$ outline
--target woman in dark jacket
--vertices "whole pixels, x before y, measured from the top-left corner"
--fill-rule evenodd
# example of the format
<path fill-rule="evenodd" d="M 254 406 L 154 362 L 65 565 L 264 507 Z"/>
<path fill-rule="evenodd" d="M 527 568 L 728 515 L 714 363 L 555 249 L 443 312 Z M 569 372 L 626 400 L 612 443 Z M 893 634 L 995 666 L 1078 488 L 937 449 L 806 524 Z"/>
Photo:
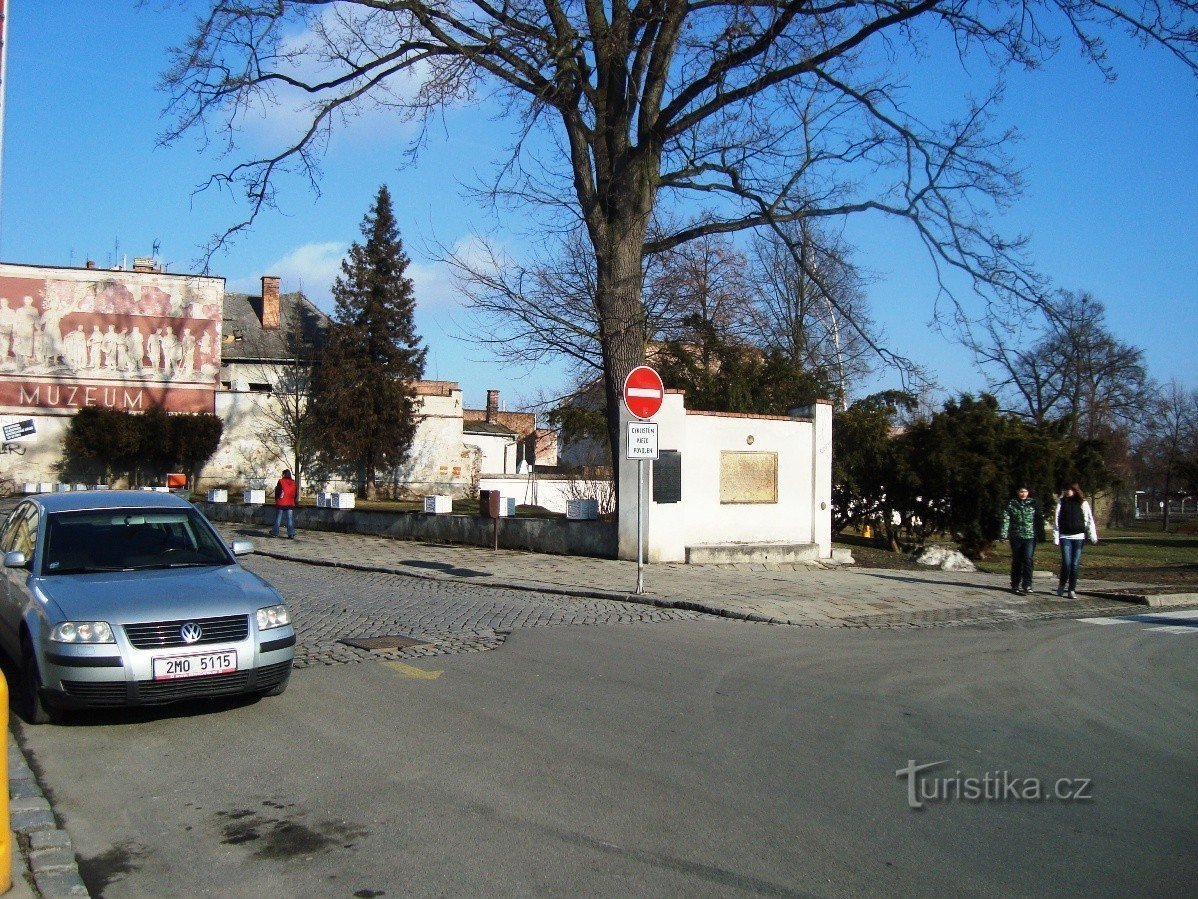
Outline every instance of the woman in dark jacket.
<path fill-rule="evenodd" d="M 1054 520 L 1054 542 L 1059 543 L 1061 554 L 1061 569 L 1057 595 L 1076 599 L 1076 588 L 1082 548 L 1086 539 L 1096 544 L 1098 540 L 1094 517 L 1084 494 L 1078 485 L 1074 483 L 1064 488 L 1056 509 Z"/>

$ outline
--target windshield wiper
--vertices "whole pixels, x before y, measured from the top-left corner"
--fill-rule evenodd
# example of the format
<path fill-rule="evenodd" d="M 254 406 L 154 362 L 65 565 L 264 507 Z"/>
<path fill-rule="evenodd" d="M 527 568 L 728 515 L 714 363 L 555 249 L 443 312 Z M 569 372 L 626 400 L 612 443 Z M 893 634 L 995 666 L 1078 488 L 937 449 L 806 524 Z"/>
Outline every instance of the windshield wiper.
<path fill-rule="evenodd" d="M 209 567 L 222 566 L 226 564 L 225 562 L 215 561 L 193 561 L 189 562 L 168 562 L 137 566 L 132 570 L 152 570 L 182 568 L 193 567 Z"/>
<path fill-rule="evenodd" d="M 69 574 L 106 572 L 128 571 L 132 569 L 120 566 L 103 566 L 87 565 L 68 568 L 49 568 L 44 572 L 48 575 Z"/>

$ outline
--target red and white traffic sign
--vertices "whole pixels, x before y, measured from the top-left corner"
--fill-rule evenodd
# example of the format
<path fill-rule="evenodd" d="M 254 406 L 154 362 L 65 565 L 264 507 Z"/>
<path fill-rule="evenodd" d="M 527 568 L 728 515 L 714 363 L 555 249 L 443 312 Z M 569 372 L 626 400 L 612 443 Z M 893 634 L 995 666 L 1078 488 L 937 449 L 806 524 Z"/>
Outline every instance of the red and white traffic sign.
<path fill-rule="evenodd" d="M 640 419 L 651 419 L 661 408 L 664 398 L 664 384 L 656 371 L 646 366 L 639 366 L 631 371 L 626 379 L 623 390 L 623 396 L 626 407 L 633 416 Z"/>

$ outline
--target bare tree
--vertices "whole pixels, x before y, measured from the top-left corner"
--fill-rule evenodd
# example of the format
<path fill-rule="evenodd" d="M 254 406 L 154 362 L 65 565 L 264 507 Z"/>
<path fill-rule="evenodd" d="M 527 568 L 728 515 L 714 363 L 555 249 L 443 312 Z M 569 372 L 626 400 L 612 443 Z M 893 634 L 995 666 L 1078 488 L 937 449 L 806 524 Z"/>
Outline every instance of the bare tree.
<path fill-rule="evenodd" d="M 1153 402 L 1145 406 L 1140 421 L 1140 439 L 1136 448 L 1136 467 L 1141 486 L 1152 490 L 1163 502 L 1162 528 L 1167 531 L 1170 523 L 1170 504 L 1179 492 L 1192 487 L 1192 467 L 1198 459 L 1198 389 L 1186 390 L 1176 379 L 1159 391 Z"/>
<path fill-rule="evenodd" d="M 658 341 L 687 337 L 687 319 L 697 318 L 728 338 L 747 340 L 755 336 L 753 302 L 755 287 L 752 283 L 748 259 L 724 235 L 703 235 L 687 243 L 651 257 L 655 265 L 646 280 L 645 290 L 668 315 L 660 317 L 653 339 Z"/>
<path fill-rule="evenodd" d="M 469 325 L 459 338 L 491 347 L 506 364 L 529 366 L 554 358 L 566 361 L 575 379 L 584 384 L 602 375 L 601 314 L 597 304 L 594 259 L 584 232 L 573 228 L 558 241 L 540 245 L 528 263 L 512 258 L 493 240 L 476 240 L 465 248 L 439 250 L 441 260 L 448 265 L 469 312 Z M 666 287 L 665 260 L 659 255 L 645 259 L 646 286 L 642 296 L 645 345 L 674 330 L 682 315 L 675 306 L 678 296 Z"/>
<path fill-rule="evenodd" d="M 1146 400 L 1148 384 L 1142 349 L 1120 342 L 1106 327 L 1104 305 L 1089 293 L 1061 291 L 1042 306 L 1038 317 L 1013 323 L 993 316 L 984 323 L 984 338 L 965 337 L 994 390 L 1012 410 L 1036 423 L 1069 418 L 1072 436 L 1088 440 L 1104 436 L 1114 430 L 1123 430 L 1137 420 Z"/>
<path fill-rule="evenodd" d="M 884 349 L 882 336 L 870 316 L 864 289 L 866 278 L 851 260 L 849 248 L 837 236 L 824 233 L 817 223 L 807 220 L 786 224 L 760 234 L 754 242 L 753 271 L 756 290 L 755 319 L 759 338 L 767 349 L 777 349 L 809 370 L 827 372 L 829 382 L 836 385 L 836 405 L 844 410 L 853 383 L 867 377 L 876 361 L 895 366 L 909 382 L 923 376 L 917 365 Z"/>
<path fill-rule="evenodd" d="M 1090 59 L 1109 72 L 1100 34 L 1114 26 L 1162 46 L 1195 70 L 1194 0 L 912 0 L 855 0 L 816 4 L 791 0 L 617 0 L 611 3 L 546 0 L 419 2 L 414 0 L 219 0 L 200 21 L 164 76 L 175 124 L 164 140 L 213 124 L 232 147 L 244 112 L 287 91 L 310 98 L 310 128 L 278 152 L 238 163 L 209 182 L 246 191 L 250 213 L 224 236 L 244 230 L 274 197 L 276 177 L 296 169 L 317 184 L 320 151 L 343 118 L 374 104 L 423 123 L 453 103 L 490 96 L 519 123 L 511 160 L 501 171 L 495 194 L 534 202 L 570 197 L 570 214 L 585 230 L 592 251 L 610 443 L 619 445 L 618 409 L 623 378 L 645 355 L 642 258 L 708 234 L 728 234 L 785 223 L 876 212 L 911 222 L 937 264 L 960 270 L 1000 301 L 1038 300 L 1042 287 L 1022 256 L 1020 241 L 1004 239 L 988 223 L 988 214 L 1014 198 L 1019 182 L 1002 152 L 1007 136 L 990 129 L 995 91 L 948 123 L 925 125 L 905 100 L 897 60 L 924 52 L 924 38 L 935 29 L 951 34 L 961 55 L 977 49 L 996 66 L 1034 67 L 1058 46 L 1056 29 L 1077 38 Z M 681 226 L 649 240 L 649 224 L 658 209 L 678 209 Z"/>

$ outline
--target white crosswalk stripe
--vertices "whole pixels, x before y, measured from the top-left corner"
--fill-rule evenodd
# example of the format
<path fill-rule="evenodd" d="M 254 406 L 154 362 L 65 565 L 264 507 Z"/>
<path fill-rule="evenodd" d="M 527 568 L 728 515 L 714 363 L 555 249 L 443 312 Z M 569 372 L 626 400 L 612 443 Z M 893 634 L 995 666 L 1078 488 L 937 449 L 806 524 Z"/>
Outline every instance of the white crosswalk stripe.
<path fill-rule="evenodd" d="M 1142 627 L 1145 631 L 1178 635 L 1191 635 L 1198 634 L 1198 610 L 1178 610 L 1164 612 L 1136 614 L 1124 616 L 1079 618 L 1079 622 L 1105 626 L 1117 624 L 1130 624 L 1153 625 Z"/>

